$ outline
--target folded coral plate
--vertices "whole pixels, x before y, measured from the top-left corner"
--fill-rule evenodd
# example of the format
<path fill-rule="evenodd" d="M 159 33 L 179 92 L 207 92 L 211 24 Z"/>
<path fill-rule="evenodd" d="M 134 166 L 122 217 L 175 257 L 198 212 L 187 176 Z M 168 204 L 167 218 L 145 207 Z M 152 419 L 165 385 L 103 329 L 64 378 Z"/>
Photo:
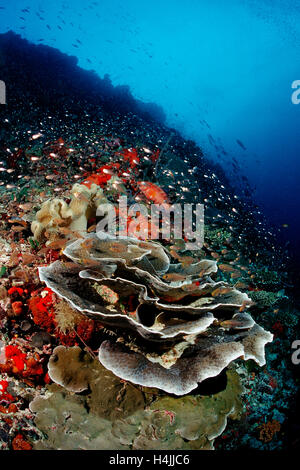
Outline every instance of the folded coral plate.
<path fill-rule="evenodd" d="M 272 334 L 258 326 L 247 311 L 252 302 L 246 294 L 223 282 L 215 282 L 212 278 L 218 269 L 215 261 L 204 259 L 186 267 L 179 263 L 172 264 L 167 250 L 159 243 L 128 238 L 114 238 L 105 233 L 88 235 L 83 239 L 78 239 L 69 244 L 63 252 L 71 261 L 65 262 L 56 261 L 49 266 L 39 268 L 40 279 L 60 297 L 69 302 L 73 308 L 101 323 L 115 332 L 116 342 L 106 340 L 101 343 L 99 350 L 99 359 L 102 365 L 119 377 L 141 386 L 154 387 L 176 395 L 184 395 L 196 388 L 203 380 L 216 376 L 233 361 L 239 358 L 255 360 L 261 366 L 265 364 L 264 348 L 273 338 Z M 101 295 L 103 287 L 108 288 L 117 296 L 118 301 L 111 303 Z M 180 281 L 168 283 L 166 273 L 180 273 Z M 127 338 L 129 331 L 131 340 Z"/>

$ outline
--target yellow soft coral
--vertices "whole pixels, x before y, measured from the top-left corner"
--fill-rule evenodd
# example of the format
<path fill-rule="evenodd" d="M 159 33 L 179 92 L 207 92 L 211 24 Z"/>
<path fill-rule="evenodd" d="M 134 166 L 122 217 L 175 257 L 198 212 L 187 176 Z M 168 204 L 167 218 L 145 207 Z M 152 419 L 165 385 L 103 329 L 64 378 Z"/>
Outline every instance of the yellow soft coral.
<path fill-rule="evenodd" d="M 34 239 L 42 242 L 46 237 L 51 241 L 58 237 L 61 227 L 66 227 L 71 231 L 82 232 L 86 232 L 88 219 L 95 215 L 97 208 L 100 204 L 108 202 L 104 196 L 101 188 L 93 183 L 90 188 L 84 185 L 76 183 L 71 190 L 71 200 L 69 204 L 65 200 L 57 198 L 50 200 L 44 202 L 36 215 L 36 220 L 32 221 L 31 229 L 34 235 Z M 45 235 L 47 232 L 47 237 Z"/>

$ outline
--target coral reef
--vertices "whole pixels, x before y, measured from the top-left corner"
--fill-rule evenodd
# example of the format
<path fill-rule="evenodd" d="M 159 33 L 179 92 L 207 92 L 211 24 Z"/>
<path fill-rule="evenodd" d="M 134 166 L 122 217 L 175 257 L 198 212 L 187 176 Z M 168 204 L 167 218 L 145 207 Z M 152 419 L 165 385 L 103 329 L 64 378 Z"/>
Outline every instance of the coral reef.
<path fill-rule="evenodd" d="M 247 295 L 222 283 L 216 283 L 209 276 L 217 270 L 216 263 L 202 260 L 185 268 L 179 265 L 183 280 L 167 283 L 162 278 L 169 270 L 178 272 L 178 266 L 172 265 L 161 245 L 127 238 L 116 239 L 104 233 L 91 234 L 83 240 L 76 240 L 63 251 L 75 264 L 57 262 L 47 267 L 39 268 L 40 279 L 60 297 L 71 303 L 72 307 L 91 318 L 119 331 L 120 337 L 126 329 L 147 340 L 147 344 L 142 344 L 137 341 L 131 346 L 104 340 L 100 346 L 99 359 L 102 364 L 121 378 L 143 386 L 154 387 L 179 395 L 188 393 L 204 380 L 217 375 L 234 360 L 242 356 L 246 359 L 253 359 L 260 365 L 265 365 L 264 345 L 272 340 L 272 335 L 257 325 L 248 313 L 244 311 L 251 303 Z M 104 285 L 115 291 L 125 304 L 125 313 L 117 304 L 107 306 L 99 292 L 99 287 Z M 128 312 L 128 297 L 134 297 L 135 309 Z M 176 343 L 181 343 L 175 354 L 173 348 Z M 197 300 L 186 302 L 191 296 Z"/>
<path fill-rule="evenodd" d="M 62 386 L 50 385 L 44 395 L 39 395 L 30 403 L 30 408 L 36 415 L 36 424 L 39 430 L 46 434 L 47 439 L 33 443 L 35 449 L 118 449 L 122 450 L 179 449 L 212 449 L 215 438 L 221 434 L 226 425 L 228 417 L 235 419 L 240 418 L 241 408 L 240 396 L 242 391 L 238 375 L 232 370 L 227 371 L 227 384 L 224 390 L 210 396 L 195 395 L 176 398 L 166 396 L 157 397 L 148 389 L 146 400 L 142 391 L 128 383 L 121 384 L 119 380 L 96 360 L 76 347 L 67 348 L 61 346 L 55 349 L 49 364 L 49 373 Z M 70 391 L 77 392 L 87 388 L 87 395 L 76 395 Z"/>
<path fill-rule="evenodd" d="M 0 38 L 1 52 L 5 65 L 2 78 L 14 88 L 10 94 L 11 105 L 0 108 L 1 115 L 0 261 L 0 449 L 208 449 L 285 449 L 299 445 L 299 416 L 294 405 L 298 386 L 297 369 L 291 362 L 291 344 L 299 335 L 299 308 L 293 302 L 291 283 L 286 274 L 285 254 L 251 202 L 238 197 L 220 168 L 209 161 L 192 141 L 184 140 L 175 130 L 142 118 L 130 102 L 120 111 L 120 99 L 108 100 L 84 86 L 88 72 L 83 77 L 70 58 L 59 55 L 60 71 L 56 67 L 58 51 L 32 46 L 9 33 Z M 129 205 L 139 201 L 149 215 L 151 202 L 205 204 L 205 241 L 201 250 L 186 252 L 184 240 L 165 240 L 155 243 L 134 239 L 115 242 L 96 239 L 88 234 L 95 231 L 97 203 L 105 198 L 116 206 L 120 195 L 127 195 Z M 265 348 L 266 364 L 264 357 L 264 343 L 271 338 L 272 332 L 275 339 Z M 156 236 L 160 238 L 161 228 L 156 226 Z M 226 419 L 239 415 L 241 409 L 242 419 Z"/>

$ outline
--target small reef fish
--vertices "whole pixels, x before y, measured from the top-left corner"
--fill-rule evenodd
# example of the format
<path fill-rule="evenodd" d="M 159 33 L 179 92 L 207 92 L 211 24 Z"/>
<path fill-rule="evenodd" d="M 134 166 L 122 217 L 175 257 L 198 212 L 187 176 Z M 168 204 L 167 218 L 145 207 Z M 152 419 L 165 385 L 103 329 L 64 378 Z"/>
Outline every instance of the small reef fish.
<path fill-rule="evenodd" d="M 192 264 L 193 263 L 197 262 L 198 261 L 194 258 L 190 256 L 181 256 L 180 255 L 179 260 L 183 266 L 188 266 Z"/>
<path fill-rule="evenodd" d="M 220 264 L 219 267 L 220 270 L 224 272 L 233 272 L 237 270 L 232 266 L 227 264 L 226 264 Z"/>
<path fill-rule="evenodd" d="M 246 148 L 244 144 L 238 139 L 236 139 L 237 144 L 245 151 L 246 151 Z"/>
<path fill-rule="evenodd" d="M 231 273 L 230 277 L 233 279 L 238 279 L 241 275 L 242 274 L 238 271 L 235 271 Z"/>
<path fill-rule="evenodd" d="M 31 211 L 31 210 L 33 207 L 33 203 L 23 203 L 25 204 L 21 204 L 20 203 L 19 208 L 25 212 Z"/>
<path fill-rule="evenodd" d="M 13 225 L 11 228 L 12 231 L 18 233 L 16 232 L 20 232 L 26 230 L 26 227 L 22 226 L 19 226 Z"/>
<path fill-rule="evenodd" d="M 127 246 L 125 244 L 115 243 L 117 242 L 112 242 L 109 247 L 109 251 L 113 252 L 114 253 L 123 253 L 127 251 Z"/>
<path fill-rule="evenodd" d="M 57 250 L 64 249 L 67 243 L 67 239 L 60 239 L 50 242 L 47 246 L 47 248 L 52 248 L 50 249 Z"/>
<path fill-rule="evenodd" d="M 69 228 L 65 227 L 60 227 L 59 230 L 60 233 L 66 236 L 71 235 L 78 239 L 79 238 L 84 238 L 79 232 L 70 230 Z"/>
<path fill-rule="evenodd" d="M 251 305 L 253 305 L 253 303 L 250 299 L 250 301 L 245 300 L 242 305 L 239 309 L 239 313 L 240 312 L 246 311 L 244 310 Z"/>
<path fill-rule="evenodd" d="M 235 285 L 234 287 L 237 289 L 249 289 L 249 285 L 240 281 L 238 281 Z"/>
<path fill-rule="evenodd" d="M 153 183 L 149 182 L 141 181 L 142 182 L 137 182 L 137 185 L 140 191 L 145 195 L 148 200 L 156 204 L 170 203 L 167 194 L 158 186 Z"/>
<path fill-rule="evenodd" d="M 22 256 L 22 260 L 24 264 L 29 264 L 33 263 L 37 259 L 36 255 L 35 255 L 28 253 L 23 253 Z"/>
<path fill-rule="evenodd" d="M 230 287 L 220 287 L 216 289 L 211 293 L 212 297 L 217 297 L 217 296 L 226 294 L 231 292 L 232 290 L 232 288 Z"/>
<path fill-rule="evenodd" d="M 81 246 L 81 248 L 88 250 L 90 250 L 92 248 L 93 244 L 93 240 L 90 240 L 89 239 L 85 240 L 84 242 L 82 242 L 80 246 Z"/>
<path fill-rule="evenodd" d="M 167 281 L 172 282 L 182 281 L 186 279 L 186 276 L 184 275 L 179 274 L 175 273 L 171 273 L 163 275 L 163 279 Z"/>
<path fill-rule="evenodd" d="M 220 326 L 227 328 L 230 328 L 241 327 L 241 322 L 233 319 L 229 320 L 226 320 L 220 323 Z"/>
<path fill-rule="evenodd" d="M 178 260 L 180 259 L 180 255 L 178 255 L 178 253 L 174 250 L 170 250 L 170 254 L 173 258 Z"/>
<path fill-rule="evenodd" d="M 94 224 L 88 228 L 87 232 L 90 233 L 96 231 L 97 224 Z"/>

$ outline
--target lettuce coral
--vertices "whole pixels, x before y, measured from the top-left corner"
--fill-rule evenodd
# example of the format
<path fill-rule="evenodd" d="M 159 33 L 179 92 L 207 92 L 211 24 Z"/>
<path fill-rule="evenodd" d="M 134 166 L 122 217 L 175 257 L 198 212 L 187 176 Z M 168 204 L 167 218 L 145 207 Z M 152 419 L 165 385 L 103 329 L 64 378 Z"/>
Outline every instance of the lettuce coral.
<path fill-rule="evenodd" d="M 66 300 L 81 313 L 116 331 L 123 341 L 114 343 L 110 340 L 102 341 L 99 350 L 99 360 L 108 369 L 121 378 L 143 386 L 158 388 L 177 395 L 187 394 L 197 387 L 200 382 L 218 375 L 236 358 L 253 359 L 261 366 L 265 364 L 264 346 L 273 339 L 273 335 L 257 325 L 246 310 L 251 304 L 249 297 L 223 282 L 214 282 L 211 277 L 218 269 L 215 261 L 202 260 L 189 266 L 171 264 L 169 256 L 160 243 L 144 242 L 126 237 L 117 239 L 103 234 L 91 234 L 68 245 L 64 253 L 74 264 L 57 261 L 49 266 L 39 268 L 40 279 L 61 298 Z M 107 286 L 119 295 L 119 300 L 116 304 L 108 305 L 99 293 L 99 286 Z M 182 281 L 166 282 L 163 275 L 170 272 L 181 272 Z M 129 311 L 129 301 L 135 299 L 135 311 Z M 126 331 L 130 331 L 136 340 L 126 340 Z"/>

